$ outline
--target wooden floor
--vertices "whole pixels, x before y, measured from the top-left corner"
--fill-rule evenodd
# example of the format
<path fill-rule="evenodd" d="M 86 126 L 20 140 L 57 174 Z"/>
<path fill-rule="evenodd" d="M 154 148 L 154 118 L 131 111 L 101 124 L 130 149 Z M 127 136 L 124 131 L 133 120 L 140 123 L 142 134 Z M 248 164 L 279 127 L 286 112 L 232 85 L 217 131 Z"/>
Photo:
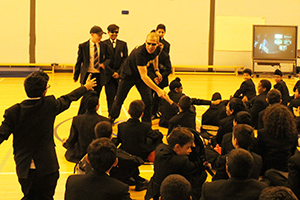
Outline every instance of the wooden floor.
<path fill-rule="evenodd" d="M 182 81 L 184 94 L 185 93 L 191 97 L 206 99 L 210 99 L 214 92 L 220 92 L 223 99 L 228 99 L 230 95 L 233 95 L 235 91 L 240 85 L 243 80 L 241 75 L 237 76 L 231 75 L 219 75 L 177 75 Z M 56 200 L 64 200 L 65 183 L 67 178 L 73 171 L 74 164 L 65 160 L 64 156 L 65 150 L 61 144 L 61 139 L 68 137 L 72 119 L 77 113 L 79 106 L 79 102 L 74 102 L 68 110 L 57 116 L 55 123 L 55 127 L 57 134 L 55 138 L 56 148 L 60 166 L 60 177 L 57 185 L 55 197 Z M 15 164 L 13 159 L 12 140 L 12 135 L 8 141 L 4 141 L 0 146 L 0 200 L 14 200 L 22 198 L 22 194 L 15 170 Z M 5 109 L 16 103 L 20 102 L 26 98 L 23 86 L 24 78 L 0 78 L 0 119 L 2 122 Z M 73 82 L 71 73 L 55 73 L 49 75 L 51 88 L 48 90 L 48 94 L 53 94 L 58 97 L 69 92 L 80 85 Z M 129 116 L 126 111 L 131 101 L 140 98 L 137 90 L 133 88 L 125 101 L 120 116 L 116 122 L 127 120 Z M 106 116 L 108 115 L 106 103 L 106 98 L 104 90 L 101 92 L 99 114 Z M 140 167 L 141 176 L 150 179 L 153 173 L 153 165 L 144 165 Z M 206 106 L 197 106 L 197 127 L 201 126 L 200 125 L 202 113 L 209 107 Z M 145 191 L 139 192 L 134 192 L 134 187 L 130 187 L 130 191 L 132 199 L 143 199 Z M 289 79 L 285 79 L 291 93 L 294 85 L 298 79 L 294 78 Z M 257 86 L 260 79 L 265 78 L 270 80 L 273 86 L 274 82 L 271 75 L 265 75 L 265 77 L 255 78 L 253 80 Z M 159 128 L 165 135 L 167 130 L 157 126 L 159 120 L 153 120 L 153 129 Z M 117 127 L 114 125 L 114 133 L 117 133 Z M 171 75 L 169 79 L 172 80 L 176 77 Z M 164 89 L 168 92 L 168 87 Z"/>

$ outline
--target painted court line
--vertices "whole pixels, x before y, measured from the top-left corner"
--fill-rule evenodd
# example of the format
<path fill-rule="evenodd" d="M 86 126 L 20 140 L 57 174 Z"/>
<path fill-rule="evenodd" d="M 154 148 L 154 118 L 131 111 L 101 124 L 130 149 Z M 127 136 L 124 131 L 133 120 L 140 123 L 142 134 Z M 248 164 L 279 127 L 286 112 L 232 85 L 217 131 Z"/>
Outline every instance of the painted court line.
<path fill-rule="evenodd" d="M 11 154 L 12 156 L 12 154 L 13 149 L 11 145 L 7 152 L 5 156 L 0 165 L 0 172 L 1 172 L 5 165 L 10 156 Z"/>

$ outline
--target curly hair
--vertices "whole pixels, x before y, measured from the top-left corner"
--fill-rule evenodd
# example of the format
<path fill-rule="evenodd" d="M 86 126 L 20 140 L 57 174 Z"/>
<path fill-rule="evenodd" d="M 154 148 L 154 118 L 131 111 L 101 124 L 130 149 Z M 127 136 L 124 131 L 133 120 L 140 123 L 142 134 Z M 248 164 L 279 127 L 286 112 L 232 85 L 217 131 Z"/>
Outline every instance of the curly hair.
<path fill-rule="evenodd" d="M 276 138 L 280 138 L 284 137 L 289 136 L 295 133 L 296 127 L 295 121 L 294 117 L 292 113 L 286 106 L 279 104 L 275 104 L 267 107 L 263 120 L 265 127 L 268 131 L 271 134 Z"/>

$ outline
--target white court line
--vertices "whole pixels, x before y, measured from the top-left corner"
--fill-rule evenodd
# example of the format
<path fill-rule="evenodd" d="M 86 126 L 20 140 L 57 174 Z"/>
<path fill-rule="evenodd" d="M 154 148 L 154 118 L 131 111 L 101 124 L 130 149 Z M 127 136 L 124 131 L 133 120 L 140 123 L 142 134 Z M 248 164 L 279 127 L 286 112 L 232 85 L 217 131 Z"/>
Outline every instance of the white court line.
<path fill-rule="evenodd" d="M 125 113 L 125 114 L 128 120 L 130 117 L 127 111 L 123 105 L 122 104 L 122 108 Z"/>
<path fill-rule="evenodd" d="M 2 78 L 1 77 L 0 82 L 4 80 L 6 78 Z"/>

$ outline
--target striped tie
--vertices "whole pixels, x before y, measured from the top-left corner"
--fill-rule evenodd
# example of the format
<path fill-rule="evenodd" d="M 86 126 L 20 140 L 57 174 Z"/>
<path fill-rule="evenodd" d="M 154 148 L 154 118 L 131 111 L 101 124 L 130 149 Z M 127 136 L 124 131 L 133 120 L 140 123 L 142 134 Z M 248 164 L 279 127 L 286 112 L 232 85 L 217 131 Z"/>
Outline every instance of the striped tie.
<path fill-rule="evenodd" d="M 94 44 L 94 68 L 97 69 L 99 68 L 99 61 L 98 50 L 96 44 Z"/>

